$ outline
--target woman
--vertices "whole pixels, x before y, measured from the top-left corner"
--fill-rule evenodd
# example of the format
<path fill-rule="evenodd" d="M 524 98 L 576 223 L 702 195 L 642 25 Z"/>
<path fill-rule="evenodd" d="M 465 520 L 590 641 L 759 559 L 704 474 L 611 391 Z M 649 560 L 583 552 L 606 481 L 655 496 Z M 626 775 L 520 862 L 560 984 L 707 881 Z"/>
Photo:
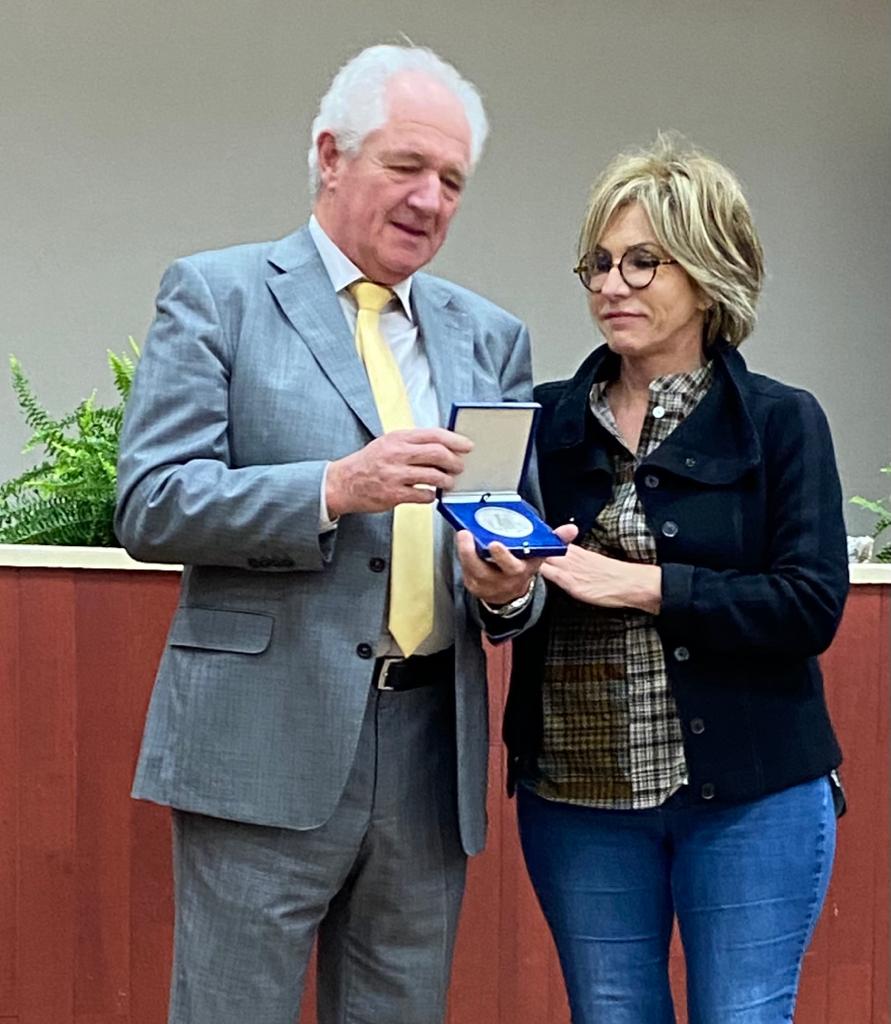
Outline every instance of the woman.
<path fill-rule="evenodd" d="M 575 1024 L 660 1024 L 674 1020 L 667 968 L 670 933 L 676 916 L 686 956 L 690 1024 L 791 1021 L 801 962 L 825 896 L 836 840 L 832 773 L 842 758 L 827 714 L 817 657 L 832 641 L 849 587 L 839 482 L 826 418 L 811 394 L 749 371 L 736 349 L 752 330 L 763 274 L 762 253 L 745 199 L 729 170 L 663 136 L 650 151 L 615 160 L 595 182 L 582 232 L 577 272 L 605 344 L 587 358 L 572 379 L 542 385 L 538 451 L 544 506 L 550 524 L 576 523 L 579 533 L 567 556 L 544 563 L 550 598 L 543 621 L 515 642 L 514 669 L 505 728 L 526 864 L 558 947 Z"/>

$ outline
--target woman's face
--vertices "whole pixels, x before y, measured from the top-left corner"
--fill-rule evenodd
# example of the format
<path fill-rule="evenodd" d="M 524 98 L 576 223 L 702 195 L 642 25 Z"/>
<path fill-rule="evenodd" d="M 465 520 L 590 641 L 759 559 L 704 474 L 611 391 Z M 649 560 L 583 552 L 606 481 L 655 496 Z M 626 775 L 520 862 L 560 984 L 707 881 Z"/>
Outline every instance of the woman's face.
<path fill-rule="evenodd" d="M 651 361 L 657 358 L 663 373 L 692 368 L 701 364 L 703 320 L 707 302 L 684 270 L 677 264 L 660 264 L 651 283 L 644 289 L 633 289 L 623 280 L 617 264 L 628 249 L 641 247 L 658 258 L 671 257 L 657 242 L 648 216 L 639 205 L 633 204 L 619 210 L 608 223 L 595 249 L 611 257 L 614 264 L 605 280 L 601 291 L 590 295 L 591 312 L 610 349 L 627 359 Z"/>

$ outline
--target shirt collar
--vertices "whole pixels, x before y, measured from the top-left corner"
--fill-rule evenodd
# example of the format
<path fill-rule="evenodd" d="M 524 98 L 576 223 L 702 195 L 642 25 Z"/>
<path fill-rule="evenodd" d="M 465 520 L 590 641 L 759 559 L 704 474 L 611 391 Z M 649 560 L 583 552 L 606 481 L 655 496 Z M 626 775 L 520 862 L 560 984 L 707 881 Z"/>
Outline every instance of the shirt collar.
<path fill-rule="evenodd" d="M 356 281 L 365 279 L 364 274 L 337 246 L 326 233 L 313 213 L 309 220 L 308 229 L 334 289 L 339 294 Z M 400 303 L 405 316 L 413 323 L 414 319 L 412 312 L 410 298 L 413 275 L 391 286 L 390 286 Z"/>
<path fill-rule="evenodd" d="M 711 384 L 713 373 L 713 363 L 709 359 L 701 366 L 693 370 L 674 373 L 655 378 L 649 382 L 648 389 L 652 399 L 662 400 L 663 405 L 668 401 L 673 401 L 675 396 L 679 405 L 691 398 L 695 403 L 707 392 Z M 603 408 L 608 405 L 606 394 L 610 384 L 619 378 L 611 373 L 608 377 L 600 377 L 594 380 L 590 391 L 589 402 L 592 408 L 596 406 Z"/>

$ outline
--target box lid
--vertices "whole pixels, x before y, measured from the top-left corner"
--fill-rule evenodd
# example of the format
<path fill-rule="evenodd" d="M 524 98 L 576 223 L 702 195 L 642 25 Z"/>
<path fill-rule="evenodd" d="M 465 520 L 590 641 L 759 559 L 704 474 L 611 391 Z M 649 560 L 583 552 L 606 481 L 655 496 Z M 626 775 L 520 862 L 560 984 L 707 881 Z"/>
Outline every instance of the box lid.
<path fill-rule="evenodd" d="M 463 457 L 464 469 L 457 481 L 456 489 L 443 497 L 490 492 L 518 492 L 525 475 L 531 454 L 534 429 L 540 409 L 539 403 L 454 403 L 452 408 L 448 427 L 474 441 L 474 449 Z"/>

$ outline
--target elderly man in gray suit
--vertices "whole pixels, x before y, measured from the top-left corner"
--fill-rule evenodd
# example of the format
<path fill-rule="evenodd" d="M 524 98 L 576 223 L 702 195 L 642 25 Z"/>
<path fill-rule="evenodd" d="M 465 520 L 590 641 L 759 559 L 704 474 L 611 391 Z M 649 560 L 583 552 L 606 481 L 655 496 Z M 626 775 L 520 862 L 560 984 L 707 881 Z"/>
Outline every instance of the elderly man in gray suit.
<path fill-rule="evenodd" d="M 313 940 L 318 937 L 319 1024 L 431 1024 L 442 1020 L 466 861 L 484 842 L 487 729 L 482 626 L 496 639 L 510 636 L 537 615 L 536 561 L 520 561 L 496 545 L 491 562 L 479 559 L 468 534 L 453 536 L 432 513 L 433 487 L 453 488 L 471 442 L 442 427 L 452 401 L 528 400 L 531 387 L 527 331 L 517 319 L 466 289 L 418 272 L 440 248 L 488 129 L 478 93 L 453 68 L 425 49 L 380 46 L 357 55 L 335 77 L 313 126 L 309 165 L 316 203 L 308 226 L 277 242 L 241 246 L 177 260 L 165 274 L 129 404 L 121 444 L 117 533 L 128 550 L 139 559 L 185 563 L 182 592 L 153 692 L 133 795 L 173 807 L 176 928 L 170 1018 L 176 1024 L 294 1024 Z"/>

